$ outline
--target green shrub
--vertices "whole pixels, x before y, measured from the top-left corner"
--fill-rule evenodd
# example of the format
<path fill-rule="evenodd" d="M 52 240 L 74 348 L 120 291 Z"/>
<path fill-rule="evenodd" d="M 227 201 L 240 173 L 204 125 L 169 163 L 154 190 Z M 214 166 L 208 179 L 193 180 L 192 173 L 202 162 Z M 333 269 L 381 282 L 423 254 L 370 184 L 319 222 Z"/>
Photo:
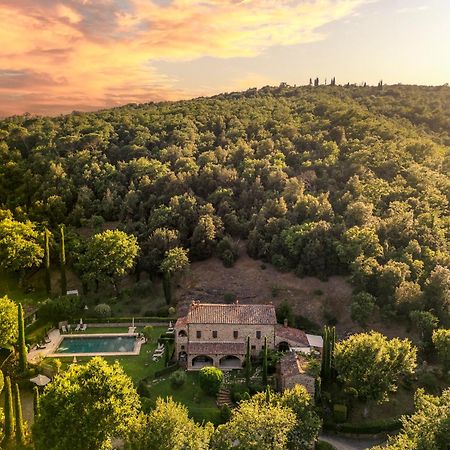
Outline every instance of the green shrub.
<path fill-rule="evenodd" d="M 235 293 L 228 292 L 224 294 L 224 302 L 230 304 L 228 303 L 233 303 L 237 298 L 237 297 Z"/>
<path fill-rule="evenodd" d="M 333 407 L 333 417 L 335 421 L 336 422 L 341 423 L 346 421 L 347 419 L 347 406 L 343 404 L 334 404 Z"/>
<path fill-rule="evenodd" d="M 215 367 L 203 367 L 199 373 L 199 378 L 200 384 L 203 390 L 208 394 L 213 396 L 217 394 L 223 381 L 223 372 L 219 369 Z"/>
<path fill-rule="evenodd" d="M 419 386 L 423 388 L 429 393 L 435 394 L 438 393 L 439 389 L 439 381 L 438 381 L 436 376 L 432 373 L 427 371 L 422 373 L 418 376 L 418 382 Z"/>
<path fill-rule="evenodd" d="M 232 385 L 230 390 L 231 398 L 234 403 L 237 403 L 249 397 L 249 390 L 247 386 L 244 384 L 236 383 Z"/>
<path fill-rule="evenodd" d="M 170 375 L 170 382 L 171 386 L 175 389 L 177 389 L 184 385 L 186 381 L 186 373 L 183 371 L 176 371 Z"/>
<path fill-rule="evenodd" d="M 132 293 L 136 295 L 136 296 L 143 297 L 152 293 L 153 289 L 153 285 L 152 281 L 148 280 L 144 280 L 146 281 L 140 281 L 136 283 L 135 284 L 132 288 Z"/>
<path fill-rule="evenodd" d="M 143 330 L 143 334 L 147 340 L 148 341 L 150 341 L 152 337 L 153 331 L 153 326 L 149 325 L 146 325 Z"/>
<path fill-rule="evenodd" d="M 229 421 L 231 417 L 231 411 L 230 407 L 226 404 L 224 404 L 220 409 L 220 416 L 223 423 L 225 423 Z"/>
<path fill-rule="evenodd" d="M 112 316 L 111 315 L 111 308 L 108 304 L 102 303 L 95 306 L 94 311 L 96 316 L 100 318 L 104 318 Z"/>

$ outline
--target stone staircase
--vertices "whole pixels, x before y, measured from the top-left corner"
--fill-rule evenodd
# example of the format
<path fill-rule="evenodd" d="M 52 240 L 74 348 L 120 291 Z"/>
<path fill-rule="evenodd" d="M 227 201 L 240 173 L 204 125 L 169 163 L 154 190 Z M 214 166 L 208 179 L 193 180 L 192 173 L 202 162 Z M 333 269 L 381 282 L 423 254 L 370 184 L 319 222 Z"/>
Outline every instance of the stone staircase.
<path fill-rule="evenodd" d="M 217 405 L 219 408 L 226 404 L 231 408 L 235 407 L 233 401 L 232 403 L 230 391 L 227 387 L 222 387 L 219 391 L 217 395 Z"/>

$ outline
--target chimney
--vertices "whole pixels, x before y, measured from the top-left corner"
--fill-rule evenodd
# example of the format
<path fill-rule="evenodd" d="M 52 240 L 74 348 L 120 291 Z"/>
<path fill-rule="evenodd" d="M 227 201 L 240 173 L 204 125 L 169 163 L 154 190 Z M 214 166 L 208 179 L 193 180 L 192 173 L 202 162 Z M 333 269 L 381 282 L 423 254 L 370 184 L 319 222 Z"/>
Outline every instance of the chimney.
<path fill-rule="evenodd" d="M 283 324 L 284 328 L 287 328 L 288 326 L 288 320 L 289 319 L 285 318 Z"/>

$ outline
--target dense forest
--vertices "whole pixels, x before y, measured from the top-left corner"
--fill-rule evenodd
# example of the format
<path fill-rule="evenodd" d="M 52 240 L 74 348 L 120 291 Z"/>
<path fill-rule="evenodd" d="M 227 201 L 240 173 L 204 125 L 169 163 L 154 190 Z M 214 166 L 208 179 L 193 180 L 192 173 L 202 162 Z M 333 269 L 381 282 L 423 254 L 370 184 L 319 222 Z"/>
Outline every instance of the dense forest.
<path fill-rule="evenodd" d="M 24 115 L 0 121 L 0 245 L 15 224 L 29 224 L 27 240 L 38 239 L 39 231 L 48 226 L 57 241 L 59 225 L 65 224 L 69 230 L 83 226 L 94 227 L 105 222 L 119 222 L 119 228 L 136 237 L 140 250 L 136 270 L 158 274 L 167 251 L 180 246 L 188 251 L 190 262 L 218 254 L 228 266 L 238 257 L 236 237 L 245 240 L 249 254 L 286 271 L 323 278 L 335 274 L 349 274 L 362 310 L 376 305 L 388 314 L 409 315 L 414 312 L 417 322 L 434 321 L 450 324 L 450 87 L 393 86 L 365 87 L 318 86 L 292 87 L 283 85 L 179 102 L 133 105 L 91 113 L 77 113 L 53 118 Z M 83 273 L 84 244 L 68 232 L 69 255 L 77 271 Z M 4 269 L 19 270 L 9 262 L 2 260 Z"/>

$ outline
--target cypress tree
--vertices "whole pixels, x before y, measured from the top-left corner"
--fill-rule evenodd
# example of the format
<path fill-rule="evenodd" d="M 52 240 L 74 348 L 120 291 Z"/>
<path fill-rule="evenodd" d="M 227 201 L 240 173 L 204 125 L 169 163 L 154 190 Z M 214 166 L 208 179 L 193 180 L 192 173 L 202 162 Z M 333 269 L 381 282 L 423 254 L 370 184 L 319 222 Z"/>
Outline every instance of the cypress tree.
<path fill-rule="evenodd" d="M 49 232 L 46 228 L 45 231 L 44 235 L 45 239 L 44 255 L 45 263 L 45 282 L 47 294 L 51 295 L 51 287 L 50 268 L 50 264 L 49 243 Z"/>
<path fill-rule="evenodd" d="M 18 341 L 19 363 L 19 370 L 21 373 L 25 371 L 27 367 L 27 350 L 25 342 L 25 331 L 24 324 L 23 309 L 21 304 L 19 302 L 18 307 Z"/>
<path fill-rule="evenodd" d="M 251 385 L 250 384 L 251 370 L 252 370 L 251 361 L 251 353 L 250 342 L 250 338 L 248 335 L 246 345 L 246 354 L 245 369 L 245 373 L 247 386 Z"/>
<path fill-rule="evenodd" d="M 170 305 L 172 301 L 172 293 L 171 278 L 170 273 L 166 272 L 164 272 L 163 277 L 163 288 L 165 299 L 167 304 Z"/>
<path fill-rule="evenodd" d="M 15 432 L 15 425 L 14 416 L 13 401 L 11 385 L 10 377 L 8 375 L 5 379 L 5 423 L 4 432 L 5 436 L 4 439 L 5 443 L 9 442 L 13 439 Z"/>
<path fill-rule="evenodd" d="M 25 432 L 22 414 L 22 408 L 20 394 L 19 387 L 17 383 L 15 383 L 14 397 L 15 415 L 16 437 L 16 442 L 19 446 L 23 446 L 25 443 Z"/>
<path fill-rule="evenodd" d="M 66 295 L 67 293 L 66 265 L 65 244 L 65 240 L 64 227 L 65 226 L 61 225 L 60 230 L 60 236 L 61 240 L 60 245 L 60 277 L 61 291 L 61 295 Z"/>
<path fill-rule="evenodd" d="M 33 389 L 33 406 L 34 416 L 36 419 L 39 414 L 40 410 L 40 394 L 39 389 L 36 385 Z"/>
<path fill-rule="evenodd" d="M 262 374 L 262 378 L 263 386 L 267 386 L 268 382 L 268 360 L 267 362 L 268 356 L 267 341 L 267 337 L 264 338 L 263 358 Z"/>

